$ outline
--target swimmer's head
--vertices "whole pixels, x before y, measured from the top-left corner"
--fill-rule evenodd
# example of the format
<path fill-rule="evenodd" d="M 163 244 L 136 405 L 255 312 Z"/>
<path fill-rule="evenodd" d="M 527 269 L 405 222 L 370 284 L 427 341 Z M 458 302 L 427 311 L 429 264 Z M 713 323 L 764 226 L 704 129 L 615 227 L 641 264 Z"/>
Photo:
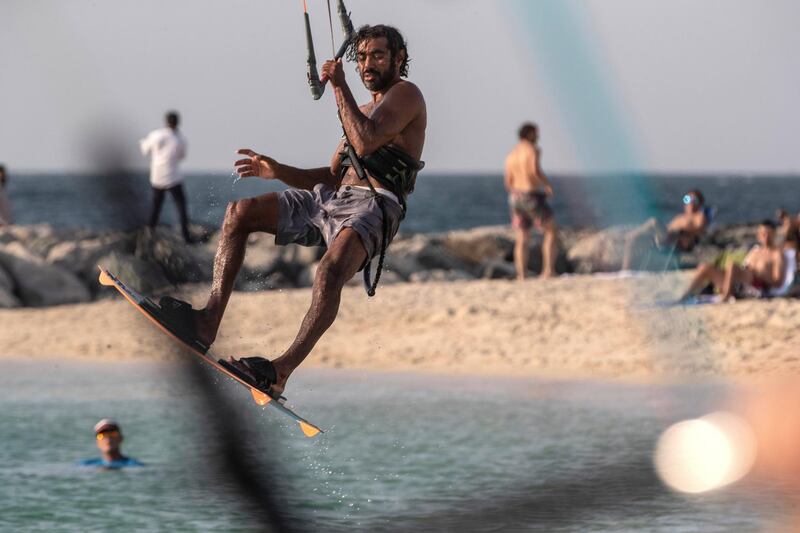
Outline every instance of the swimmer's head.
<path fill-rule="evenodd" d="M 123 438 L 120 428 L 116 421 L 107 418 L 99 421 L 94 427 L 98 449 L 105 454 L 115 454 L 119 453 L 119 449 L 122 442 Z"/>

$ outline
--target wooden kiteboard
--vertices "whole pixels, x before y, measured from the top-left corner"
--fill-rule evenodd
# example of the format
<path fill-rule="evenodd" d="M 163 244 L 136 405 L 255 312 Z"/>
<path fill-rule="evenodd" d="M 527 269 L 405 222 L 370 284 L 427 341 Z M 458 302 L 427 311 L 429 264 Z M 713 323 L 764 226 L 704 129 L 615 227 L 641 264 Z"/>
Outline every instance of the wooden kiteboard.
<path fill-rule="evenodd" d="M 252 385 L 220 364 L 215 356 L 209 351 L 204 353 L 181 339 L 170 331 L 160 320 L 148 311 L 147 305 L 157 308 L 159 307 L 148 298 L 143 296 L 133 289 L 126 286 L 123 282 L 103 268 L 98 266 L 100 272 L 99 281 L 102 285 L 114 287 L 122 296 L 146 317 L 159 329 L 183 347 L 220 372 L 224 374 L 249 390 L 255 402 L 260 406 L 268 405 L 276 409 L 281 413 L 297 422 L 305 436 L 312 437 L 323 432 L 320 428 L 304 419 L 285 405 L 283 399 L 275 397 L 268 391 Z"/>

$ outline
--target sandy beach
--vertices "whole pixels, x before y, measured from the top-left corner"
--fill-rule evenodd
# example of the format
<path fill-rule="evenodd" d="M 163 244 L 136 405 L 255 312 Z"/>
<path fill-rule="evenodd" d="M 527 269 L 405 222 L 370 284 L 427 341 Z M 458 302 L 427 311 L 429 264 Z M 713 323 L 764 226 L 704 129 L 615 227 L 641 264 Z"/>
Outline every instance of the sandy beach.
<path fill-rule="evenodd" d="M 800 299 L 752 300 L 726 304 L 663 308 L 653 303 L 675 297 L 688 274 L 675 273 L 624 279 L 598 276 L 569 276 L 548 280 L 531 279 L 521 283 L 499 280 L 383 285 L 374 299 L 368 299 L 359 286 L 346 287 L 338 319 L 303 366 L 461 374 L 639 379 L 766 376 L 800 369 L 798 319 L 800 315 Z M 92 358 L 107 361 L 175 356 L 177 351 L 120 297 L 91 303 L 43 308 L 0 311 L 2 357 L 41 357 Z M 219 355 L 261 355 L 275 358 L 291 341 L 310 300 L 310 289 L 234 294 L 213 351 Z M 207 288 L 198 286 L 185 294 L 195 305 L 202 304 Z"/>

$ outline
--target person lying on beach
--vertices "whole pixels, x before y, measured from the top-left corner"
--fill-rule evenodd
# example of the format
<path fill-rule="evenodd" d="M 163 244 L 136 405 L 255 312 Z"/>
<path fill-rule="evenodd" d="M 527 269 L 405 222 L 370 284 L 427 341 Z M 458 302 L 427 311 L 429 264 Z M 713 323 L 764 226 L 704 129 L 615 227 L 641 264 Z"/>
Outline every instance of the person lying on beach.
<path fill-rule="evenodd" d="M 723 267 L 708 263 L 701 264 L 697 269 L 688 289 L 680 300 L 685 301 L 700 293 L 710 284 L 720 293 L 723 302 L 729 300 L 733 297 L 745 295 L 748 291 L 767 296 L 778 296 L 777 290 L 783 288 L 788 276 L 793 276 L 796 263 L 788 269 L 787 257 L 782 247 L 775 244 L 776 224 L 770 220 L 764 220 L 758 227 L 758 243 L 747 254 L 742 262 L 732 261 Z"/>
<path fill-rule="evenodd" d="M 694 248 L 705 231 L 709 221 L 705 206 L 705 200 L 701 191 L 695 189 L 687 192 L 683 197 L 683 213 L 676 216 L 665 226 L 653 218 L 626 234 L 625 239 L 622 265 L 621 269 L 625 271 L 631 270 L 634 258 L 643 248 L 654 246 L 660 249 L 670 249 L 674 247 L 678 252 L 689 252 Z"/>
<path fill-rule="evenodd" d="M 133 466 L 143 466 L 143 464 L 135 459 L 123 455 L 121 451 L 121 445 L 123 438 L 119 424 L 113 419 L 106 418 L 101 420 L 94 426 L 94 430 L 96 438 L 96 444 L 102 455 L 98 458 L 88 459 L 78 463 L 83 466 L 97 466 L 106 469 L 115 469 Z"/>
<path fill-rule="evenodd" d="M 524 123 L 518 133 L 519 141 L 506 158 L 505 165 L 504 182 L 511 211 L 511 220 L 515 235 L 514 260 L 518 281 L 526 277 L 528 261 L 530 233 L 532 227 L 542 230 L 544 237 L 542 248 L 542 266 L 541 277 L 550 277 L 555 275 L 556 248 L 558 237 L 554 214 L 547 202 L 547 197 L 553 197 L 553 188 L 541 167 L 541 151 L 537 144 L 539 135 L 538 128 L 534 123 Z"/>
<path fill-rule="evenodd" d="M 320 80 L 332 84 L 346 137 L 340 144 L 329 166 L 312 169 L 293 168 L 249 149 L 238 150 L 247 157 L 235 162 L 238 176 L 280 180 L 291 187 L 287 190 L 233 202 L 228 206 L 215 259 L 211 292 L 205 308 L 194 311 L 188 303 L 166 297 L 159 302 L 166 315 L 171 316 L 172 328 L 179 337 L 194 345 L 210 346 L 215 340 L 237 275 L 242 264 L 249 233 L 270 232 L 278 245 L 295 243 L 307 246 L 327 245 L 327 249 L 318 266 L 313 284 L 311 305 L 291 346 L 272 362 L 262 357 L 230 358 L 221 362 L 250 382 L 277 396 L 283 391 L 289 377 L 308 355 L 337 316 L 343 286 L 375 256 L 381 255 L 394 236 L 405 213 L 406 196 L 413 191 L 422 153 L 427 122 L 426 106 L 421 91 L 407 79 L 408 57 L 406 44 L 398 29 L 383 25 L 360 27 L 347 57 L 357 61 L 357 70 L 364 85 L 372 95 L 371 101 L 359 107 L 346 81 L 342 61 L 329 60 L 324 64 Z"/>

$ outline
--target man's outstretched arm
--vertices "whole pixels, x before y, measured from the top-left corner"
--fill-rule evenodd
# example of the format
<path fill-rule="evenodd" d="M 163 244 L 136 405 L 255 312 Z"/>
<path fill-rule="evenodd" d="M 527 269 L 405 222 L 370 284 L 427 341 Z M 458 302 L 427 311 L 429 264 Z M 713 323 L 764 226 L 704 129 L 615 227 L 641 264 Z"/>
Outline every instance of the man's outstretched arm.
<path fill-rule="evenodd" d="M 269 180 L 274 179 L 281 181 L 293 188 L 311 190 L 316 184 L 323 183 L 334 187 L 338 186 L 338 179 L 333 173 L 331 167 L 325 167 L 310 169 L 302 169 L 282 164 L 267 156 L 257 153 L 250 149 L 239 149 L 237 153 L 248 157 L 235 161 L 236 171 L 239 177 L 258 177 Z"/>

